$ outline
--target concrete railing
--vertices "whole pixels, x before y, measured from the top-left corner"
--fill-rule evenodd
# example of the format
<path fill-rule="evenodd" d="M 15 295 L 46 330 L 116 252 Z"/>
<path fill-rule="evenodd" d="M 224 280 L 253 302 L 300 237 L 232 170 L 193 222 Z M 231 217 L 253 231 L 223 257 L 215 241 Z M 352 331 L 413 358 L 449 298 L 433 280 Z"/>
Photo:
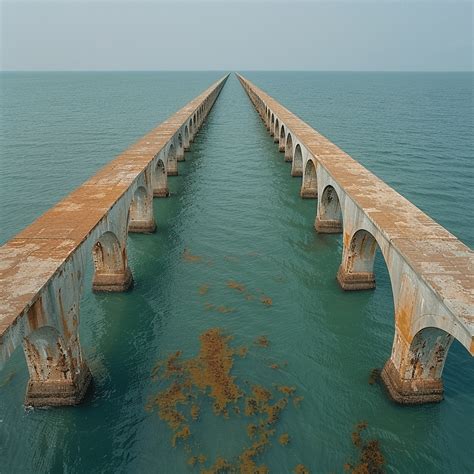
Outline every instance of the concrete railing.
<path fill-rule="evenodd" d="M 382 371 L 382 379 L 393 399 L 402 403 L 418 403 L 438 401 L 443 398 L 442 372 L 450 344 L 454 337 L 474 356 L 474 254 L 469 248 L 410 202 L 323 136 L 249 81 L 239 75 L 239 80 L 256 108 L 281 151 L 285 153 L 285 160 L 292 162 L 291 176 L 302 176 L 301 197 L 306 198 L 318 198 L 315 227 L 319 233 L 343 233 L 343 255 L 337 278 L 343 290 L 357 290 L 375 288 L 373 265 L 377 247 L 381 250 L 389 271 L 395 309 L 395 334 L 391 356 Z"/>
<path fill-rule="evenodd" d="M 83 357 L 78 335 L 80 301 L 86 265 L 93 255 L 94 269 L 93 290 L 98 291 L 125 291 L 133 284 L 133 277 L 127 261 L 127 232 L 153 232 L 156 228 L 153 215 L 153 197 L 164 197 L 168 195 L 167 176 L 178 175 L 178 165 L 213 105 L 226 81 L 225 76 L 105 166 L 95 175 L 0 248 L 0 369 L 18 345 L 23 344 L 30 376 L 25 404 L 36 406 L 63 405 L 76 404 L 83 398 L 91 379 L 91 374 Z"/>

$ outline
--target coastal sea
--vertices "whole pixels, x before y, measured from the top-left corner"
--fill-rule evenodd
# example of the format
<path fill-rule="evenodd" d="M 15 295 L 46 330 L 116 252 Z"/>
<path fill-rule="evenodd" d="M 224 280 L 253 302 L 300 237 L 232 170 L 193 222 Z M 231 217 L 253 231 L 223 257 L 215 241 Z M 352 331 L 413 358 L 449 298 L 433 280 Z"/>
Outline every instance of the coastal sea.
<path fill-rule="evenodd" d="M 392 403 L 381 386 L 370 377 L 374 368 L 381 368 L 390 355 L 394 332 L 393 301 L 388 272 L 383 258 L 378 254 L 375 267 L 377 287 L 374 291 L 344 293 L 335 280 L 342 252 L 341 236 L 315 233 L 316 201 L 299 198 L 300 178 L 294 178 L 235 76 L 231 75 L 180 168 L 178 177 L 169 177 L 170 198 L 153 200 L 158 232 L 151 235 L 132 234 L 128 239 L 129 262 L 136 284 L 130 292 L 108 295 L 91 293 L 92 257 L 89 265 L 81 303 L 80 340 L 95 382 L 81 406 L 56 409 L 24 409 L 23 402 L 28 375 L 22 348 L 18 348 L 0 373 L 0 473 L 192 473 L 211 468 L 218 459 L 240 467 L 260 440 L 255 462 L 275 473 L 292 472 L 301 464 L 313 473 L 344 472 L 345 465 L 357 466 L 372 439 L 385 459 L 384 470 L 391 473 L 473 473 L 474 362 L 457 340 L 452 344 L 444 370 L 445 400 L 439 404 L 405 408 Z M 474 214 L 472 210 L 473 156 L 473 73 L 384 73 L 242 72 L 247 77 L 351 155 L 472 248 L 474 241 Z M 118 154 L 224 74 L 219 72 L 174 72 L 58 73 L 1 73 L 0 243 L 7 241 Z M 228 387 L 235 400 L 223 409 L 201 384 L 209 350 L 229 370 Z M 164 414 L 165 400 L 173 383 L 185 387 L 185 398 L 172 405 L 190 431 L 178 431 Z"/>

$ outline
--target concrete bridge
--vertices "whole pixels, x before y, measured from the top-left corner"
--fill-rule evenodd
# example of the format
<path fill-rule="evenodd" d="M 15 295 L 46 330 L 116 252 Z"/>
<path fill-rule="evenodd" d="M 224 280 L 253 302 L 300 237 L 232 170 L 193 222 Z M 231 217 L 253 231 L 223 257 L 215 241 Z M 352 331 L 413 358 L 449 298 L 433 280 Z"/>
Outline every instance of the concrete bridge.
<path fill-rule="evenodd" d="M 93 259 L 94 267 L 93 290 L 119 292 L 129 289 L 133 283 L 132 272 L 127 263 L 127 232 L 151 233 L 156 229 L 153 212 L 153 197 L 168 197 L 168 176 L 178 175 L 178 165 L 213 105 L 226 81 L 226 75 L 103 168 L 95 175 L 0 248 L 0 369 L 18 345 L 23 344 L 30 378 L 28 384 L 25 403 L 32 406 L 72 405 L 81 402 L 92 377 L 83 356 L 78 334 L 80 302 L 86 265 L 89 259 Z"/>
<path fill-rule="evenodd" d="M 450 345 L 455 337 L 474 356 L 474 253 L 454 236 L 339 148 L 245 78 L 237 76 L 286 160 L 292 162 L 291 176 L 302 177 L 301 198 L 318 198 L 315 225 L 317 233 L 343 233 L 343 251 L 337 279 L 343 290 L 365 290 L 375 288 L 375 277 L 373 267 L 376 250 L 380 249 L 386 263 L 390 277 L 395 309 L 395 333 L 391 355 L 380 375 L 391 396 L 397 402 L 408 404 L 440 401 L 443 397 L 442 372 Z"/>

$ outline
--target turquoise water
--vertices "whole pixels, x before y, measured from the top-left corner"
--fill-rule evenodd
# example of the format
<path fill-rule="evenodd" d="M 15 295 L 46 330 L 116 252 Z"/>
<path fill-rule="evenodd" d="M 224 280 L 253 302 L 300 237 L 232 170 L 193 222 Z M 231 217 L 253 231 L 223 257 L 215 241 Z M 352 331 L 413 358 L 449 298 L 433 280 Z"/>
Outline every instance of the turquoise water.
<path fill-rule="evenodd" d="M 153 365 L 180 349 L 185 360 L 198 354 L 200 334 L 216 326 L 232 337 L 231 346 L 249 347 L 246 358 L 235 357 L 232 373 L 243 391 L 258 383 L 278 393 L 273 384 L 292 386 L 303 399 L 299 407 L 289 402 L 275 426 L 275 437 L 256 460 L 278 473 L 290 472 L 301 462 L 313 472 L 343 472 L 344 463 L 358 458 L 350 436 L 357 421 L 368 421 L 367 437 L 379 439 L 388 472 L 472 473 L 474 363 L 458 342 L 452 345 L 444 372 L 446 399 L 438 406 L 400 407 L 390 402 L 380 386 L 367 384 L 372 368 L 382 366 L 390 354 L 393 335 L 393 306 L 388 276 L 383 259 L 376 260 L 377 290 L 344 294 L 334 280 L 341 256 L 341 237 L 314 233 L 315 201 L 298 198 L 300 179 L 289 177 L 290 168 L 276 148 L 235 77 L 231 76 L 175 178 L 170 178 L 171 198 L 155 200 L 156 234 L 129 236 L 129 261 L 137 284 L 130 293 L 111 295 L 91 294 L 91 264 L 81 305 L 81 340 L 95 383 L 81 407 L 28 411 L 21 407 L 28 374 L 21 349 L 16 351 L 0 375 L 0 472 L 76 473 L 103 472 L 200 472 L 186 463 L 193 453 L 205 453 L 208 468 L 219 454 L 232 461 L 250 442 L 246 432 L 248 418 L 231 412 L 228 419 L 213 414 L 209 397 L 197 396 L 201 411 L 200 421 L 190 421 L 191 439 L 171 447 L 172 430 L 156 414 L 145 409 L 149 399 L 167 386 L 167 381 L 150 379 Z M 472 74 L 247 73 L 248 77 L 355 157 L 472 247 L 474 240 L 470 188 L 472 181 Z M 222 75 L 218 73 L 87 73 L 15 74 L 2 74 L 1 240 L 8 239 L 127 146 Z M 241 283 L 254 300 L 227 285 L 230 279 Z M 265 334 L 270 344 L 265 349 L 255 344 L 256 338 Z M 287 432 L 291 443 L 282 447 L 276 439 Z M 184 250 L 200 259 L 183 259 Z M 233 311 L 224 313 L 214 310 L 222 305 Z M 272 305 L 262 304 L 263 295 L 272 299 Z"/>

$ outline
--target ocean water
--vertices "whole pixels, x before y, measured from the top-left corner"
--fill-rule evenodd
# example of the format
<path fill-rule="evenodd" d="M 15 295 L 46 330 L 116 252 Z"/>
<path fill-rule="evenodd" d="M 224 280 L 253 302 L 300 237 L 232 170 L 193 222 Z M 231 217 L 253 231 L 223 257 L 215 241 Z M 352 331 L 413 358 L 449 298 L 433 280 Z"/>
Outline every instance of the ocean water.
<path fill-rule="evenodd" d="M 189 473 L 210 467 L 219 456 L 236 463 L 240 454 L 255 441 L 248 436 L 247 426 L 260 420 L 245 413 L 245 402 L 255 385 L 266 387 L 277 402 L 285 395 L 277 387 L 294 387 L 295 391 L 271 428 L 276 430 L 254 461 L 276 473 L 292 472 L 301 463 L 313 473 L 343 472 L 345 463 L 356 463 L 360 454 L 350 438 L 357 422 L 366 421 L 365 439 L 377 439 L 386 461 L 384 470 L 395 473 L 473 473 L 474 361 L 456 341 L 451 348 L 444 371 L 445 401 L 434 406 L 400 407 L 389 401 L 381 386 L 367 383 L 372 369 L 383 365 L 390 354 L 394 329 L 392 296 L 387 270 L 381 257 L 376 262 L 376 291 L 344 293 L 334 281 L 342 250 L 340 235 L 318 235 L 313 229 L 317 201 L 299 199 L 300 178 L 294 178 L 235 77 L 231 76 L 180 168 L 180 176 L 169 178 L 172 197 L 153 201 L 158 233 L 128 237 L 129 261 L 137 285 L 130 292 L 107 296 L 90 292 L 92 261 L 89 266 L 81 308 L 80 336 L 84 352 L 95 381 L 83 404 L 73 408 L 26 410 L 22 405 L 28 374 L 20 347 L 0 373 L 0 473 L 101 473 L 106 472 Z M 357 159 L 469 245 L 473 245 L 472 181 L 473 74 L 288 73 L 250 72 L 245 75 Z M 195 96 L 223 74 L 205 73 L 5 73 L 1 75 L 2 115 L 0 186 L 1 242 L 6 241 L 139 137 Z M 192 434 L 172 444 L 173 430 L 148 404 L 174 380 L 151 376 L 156 363 L 181 350 L 182 361 L 197 357 L 201 336 L 215 328 L 230 339 L 225 344 L 247 348 L 246 356 L 234 355 L 231 374 L 242 395 L 226 416 L 216 414 L 209 396 L 194 389 L 192 403 L 200 407 L 199 420 L 192 420 L 188 404 L 180 406 Z M 202 453 L 207 462 L 192 467 L 187 460 Z M 287 433 L 290 441 L 285 447 L 279 443 L 280 435 Z M 263 335 L 269 343 L 266 347 L 256 343 Z"/>

